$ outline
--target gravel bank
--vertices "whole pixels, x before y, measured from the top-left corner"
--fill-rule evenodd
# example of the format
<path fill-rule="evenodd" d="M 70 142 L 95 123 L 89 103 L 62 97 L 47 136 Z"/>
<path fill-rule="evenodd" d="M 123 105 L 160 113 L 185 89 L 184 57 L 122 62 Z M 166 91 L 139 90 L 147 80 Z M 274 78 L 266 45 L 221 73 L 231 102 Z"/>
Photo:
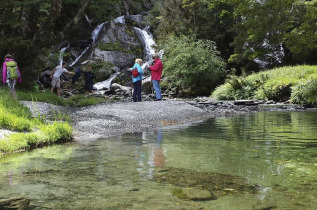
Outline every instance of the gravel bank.
<path fill-rule="evenodd" d="M 45 103 L 39 102 L 35 104 L 31 102 L 21 102 L 30 108 L 34 116 L 43 115 L 44 114 L 48 120 L 53 114 L 66 112 L 71 116 L 74 130 L 73 136 L 76 141 L 83 142 L 87 142 L 99 138 L 105 138 L 110 136 L 119 135 L 130 132 L 139 132 L 153 130 L 163 127 L 176 126 L 182 126 L 187 124 L 204 120 L 212 117 L 227 116 L 231 116 L 236 114 L 251 113 L 262 111 L 302 111 L 307 110 L 301 106 L 280 104 L 247 106 L 243 105 L 235 105 L 234 102 L 219 102 L 208 98 L 204 101 L 199 100 L 189 101 L 168 100 L 164 101 L 147 101 L 134 103 L 132 102 L 121 102 L 101 104 L 80 108 L 71 108 L 67 110 L 65 108 Z M 316 108 L 311 110 L 316 110 Z"/>
<path fill-rule="evenodd" d="M 209 117 L 209 115 L 206 111 L 182 101 L 146 101 L 137 103 L 127 102 L 122 102 L 107 104 L 100 104 L 95 106 L 91 106 L 75 110 L 69 110 L 73 120 L 74 132 L 74 138 L 79 141 L 88 141 L 93 139 L 118 135 L 128 132 L 139 132 L 157 129 L 164 126 L 169 126 L 177 124 L 180 125 L 192 122 L 200 121 Z"/>

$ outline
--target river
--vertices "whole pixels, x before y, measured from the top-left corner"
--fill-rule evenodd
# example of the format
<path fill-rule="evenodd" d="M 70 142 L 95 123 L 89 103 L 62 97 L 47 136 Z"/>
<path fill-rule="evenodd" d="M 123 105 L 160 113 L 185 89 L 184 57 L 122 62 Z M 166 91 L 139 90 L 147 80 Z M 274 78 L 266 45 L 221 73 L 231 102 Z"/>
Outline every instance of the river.
<path fill-rule="evenodd" d="M 317 205 L 317 112 L 304 112 L 287 111 L 283 112 L 262 112 L 225 117 L 213 118 L 201 123 L 149 132 L 137 133 L 128 133 L 121 136 L 84 143 L 74 142 L 37 149 L 23 154 L 16 154 L 0 159 L 0 199 L 18 197 L 25 197 L 31 199 L 30 209 L 314 209 Z M 217 199 L 200 202 L 178 198 L 174 190 L 187 188 L 207 189 L 216 195 Z M 215 185 L 210 178 L 212 174 L 220 178 Z"/>

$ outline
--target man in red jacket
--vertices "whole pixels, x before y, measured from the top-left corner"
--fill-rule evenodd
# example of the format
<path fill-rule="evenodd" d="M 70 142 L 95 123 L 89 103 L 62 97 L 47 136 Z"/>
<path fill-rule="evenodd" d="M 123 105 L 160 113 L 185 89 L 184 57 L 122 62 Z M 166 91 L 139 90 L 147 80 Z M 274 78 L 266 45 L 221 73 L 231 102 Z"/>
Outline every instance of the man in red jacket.
<path fill-rule="evenodd" d="M 152 57 L 154 61 L 154 65 L 150 66 L 149 68 L 151 72 L 151 78 L 153 85 L 153 89 L 154 87 L 156 97 L 155 101 L 160 101 L 162 98 L 161 93 L 160 82 L 163 69 L 162 61 L 160 59 L 158 55 L 159 54 L 153 54 Z"/>

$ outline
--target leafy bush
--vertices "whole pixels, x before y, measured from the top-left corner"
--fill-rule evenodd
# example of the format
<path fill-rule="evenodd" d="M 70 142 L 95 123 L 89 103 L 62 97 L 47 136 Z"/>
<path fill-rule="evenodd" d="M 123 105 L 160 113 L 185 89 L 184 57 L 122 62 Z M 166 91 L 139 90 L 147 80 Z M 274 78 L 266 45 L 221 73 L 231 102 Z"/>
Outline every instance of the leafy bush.
<path fill-rule="evenodd" d="M 113 70 L 114 65 L 113 64 L 109 62 L 99 61 L 100 62 L 92 63 L 91 65 L 94 72 L 96 79 L 95 77 L 95 82 L 103 81 L 109 78 Z"/>
<path fill-rule="evenodd" d="M 308 103 L 317 104 L 317 79 L 311 79 L 313 80 L 308 80 L 300 83 L 292 87 L 291 101 L 292 103 L 301 104 Z"/>
<path fill-rule="evenodd" d="M 217 99 L 218 100 L 234 100 L 235 98 L 234 92 L 234 88 L 230 85 L 232 84 L 227 83 L 225 84 L 220 86 L 216 88 L 211 97 L 213 97 Z"/>
<path fill-rule="evenodd" d="M 285 101 L 291 99 L 291 103 L 315 103 L 317 93 L 315 84 L 315 79 L 317 79 L 317 66 L 298 66 L 294 67 L 284 67 L 270 70 L 250 75 L 246 77 L 242 77 L 232 76 L 227 79 L 225 84 L 218 87 L 215 90 L 212 94 L 212 97 L 223 100 L 230 99 L 266 99 L 278 101 Z"/>
<path fill-rule="evenodd" d="M 226 73 L 225 64 L 218 55 L 220 54 L 216 49 L 215 45 L 212 41 L 206 40 L 196 40 L 195 36 L 188 37 L 184 36 L 177 37 L 175 36 L 170 36 L 162 46 L 165 50 L 164 68 L 163 72 L 167 79 L 171 87 L 177 87 L 191 95 L 205 95 L 210 93 L 210 91 L 222 82 Z"/>

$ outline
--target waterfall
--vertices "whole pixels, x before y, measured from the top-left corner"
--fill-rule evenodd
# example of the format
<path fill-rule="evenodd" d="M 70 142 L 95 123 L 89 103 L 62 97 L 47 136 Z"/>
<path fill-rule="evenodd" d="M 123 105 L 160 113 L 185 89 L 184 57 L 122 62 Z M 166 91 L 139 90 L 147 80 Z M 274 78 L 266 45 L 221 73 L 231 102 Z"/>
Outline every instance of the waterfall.
<path fill-rule="evenodd" d="M 151 34 L 147 31 L 143 29 L 143 30 L 139 28 L 135 27 L 134 28 L 134 29 L 137 33 L 139 36 L 139 37 L 143 43 L 144 47 L 144 51 L 145 55 L 144 63 L 142 66 L 142 67 L 146 65 L 147 63 L 151 63 L 153 60 L 151 55 L 155 53 L 155 49 L 152 47 L 157 45 L 156 44 L 153 38 L 152 34 Z"/>
<path fill-rule="evenodd" d="M 144 48 L 145 59 L 144 59 L 142 67 L 143 70 L 146 70 L 146 66 L 151 65 L 153 61 L 152 56 L 155 52 L 155 50 L 153 47 L 157 46 L 153 38 L 153 35 L 149 32 L 148 31 L 148 27 L 142 30 L 142 29 L 135 27 L 134 26 L 134 30 L 135 30 L 139 36 L 139 37 L 143 44 Z M 162 59 L 164 51 L 162 50 L 161 50 L 156 54 L 158 54 L 161 59 Z M 148 76 L 147 78 L 143 78 L 144 83 L 145 82 L 151 79 Z"/>
<path fill-rule="evenodd" d="M 92 33 L 91 39 L 93 40 L 92 44 L 90 45 L 93 45 L 96 41 L 99 35 L 101 30 L 106 22 L 103 23 L 97 26 L 95 30 Z M 83 51 L 80 56 L 78 56 L 75 60 L 70 66 L 71 66 L 75 65 L 82 56 L 89 50 L 91 46 L 87 46 L 89 47 L 86 47 Z"/>
<path fill-rule="evenodd" d="M 111 83 L 117 76 L 120 72 L 116 72 L 116 73 L 110 76 L 110 78 L 104 81 L 96 83 L 95 85 L 94 83 L 94 87 L 98 90 L 107 90 L 104 92 L 109 91 L 110 91 Z"/>
<path fill-rule="evenodd" d="M 125 17 L 124 16 L 120 16 L 116 18 L 113 20 L 113 22 L 118 23 L 125 24 Z"/>
<path fill-rule="evenodd" d="M 62 67 L 63 59 L 63 55 L 66 50 L 69 46 L 68 44 L 67 46 L 63 48 L 60 50 L 60 54 L 59 58 L 60 64 Z"/>

